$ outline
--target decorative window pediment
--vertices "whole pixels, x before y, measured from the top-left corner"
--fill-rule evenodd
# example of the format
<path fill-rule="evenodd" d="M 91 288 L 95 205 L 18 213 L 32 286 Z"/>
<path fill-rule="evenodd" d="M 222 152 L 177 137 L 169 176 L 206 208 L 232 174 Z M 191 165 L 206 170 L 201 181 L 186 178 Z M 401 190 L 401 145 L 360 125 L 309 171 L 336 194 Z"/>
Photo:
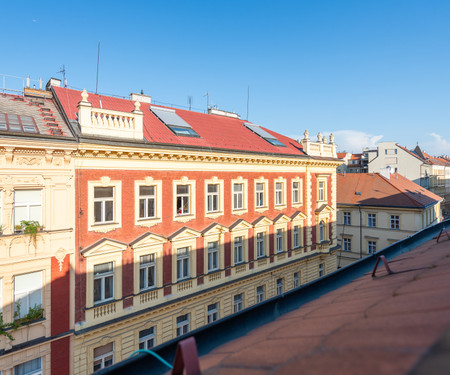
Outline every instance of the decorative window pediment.
<path fill-rule="evenodd" d="M 221 234 L 229 231 L 230 230 L 226 227 L 217 223 L 214 223 L 212 224 L 202 231 L 203 236 L 208 236 Z"/>
<path fill-rule="evenodd" d="M 300 211 L 295 212 L 292 216 L 291 214 L 291 219 L 294 220 L 303 220 L 307 218 L 307 216 L 303 213 Z"/>
<path fill-rule="evenodd" d="M 259 227 L 268 226 L 273 224 L 273 221 L 268 218 L 264 216 L 261 216 L 261 217 L 257 219 L 253 222 L 253 226 L 255 227 Z"/>
<path fill-rule="evenodd" d="M 125 243 L 105 238 L 98 241 L 97 242 L 81 251 L 81 254 L 85 257 L 89 257 L 99 255 L 101 255 L 123 251 L 129 246 Z"/>
<path fill-rule="evenodd" d="M 230 226 L 230 230 L 234 232 L 237 231 L 243 230 L 247 230 L 253 227 L 252 224 L 251 224 L 246 221 L 242 219 L 239 219 Z"/>
<path fill-rule="evenodd" d="M 281 224 L 290 222 L 291 220 L 292 219 L 288 216 L 284 214 L 280 214 L 275 218 L 273 222 L 277 224 Z"/>
<path fill-rule="evenodd" d="M 130 246 L 134 249 L 138 249 L 157 245 L 161 245 L 168 241 L 166 238 L 150 232 L 147 232 L 142 235 L 130 243 Z"/>
<path fill-rule="evenodd" d="M 203 234 L 202 233 L 193 229 L 186 227 L 184 227 L 172 234 L 169 238 L 169 240 L 173 242 L 176 241 L 188 240 L 196 238 L 201 236 Z"/>
<path fill-rule="evenodd" d="M 323 204 L 322 206 L 315 210 L 316 215 L 320 215 L 321 214 L 333 212 L 335 210 L 332 207 L 326 204 Z"/>

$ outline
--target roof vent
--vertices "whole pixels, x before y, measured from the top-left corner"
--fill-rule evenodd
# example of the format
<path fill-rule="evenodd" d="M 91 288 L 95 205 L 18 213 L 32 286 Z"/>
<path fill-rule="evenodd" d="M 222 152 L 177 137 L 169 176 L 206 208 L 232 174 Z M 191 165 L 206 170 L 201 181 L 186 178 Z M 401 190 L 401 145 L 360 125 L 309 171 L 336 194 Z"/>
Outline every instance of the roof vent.
<path fill-rule="evenodd" d="M 355 195 L 361 196 L 362 195 L 361 191 L 357 191 L 356 190 Z"/>
<path fill-rule="evenodd" d="M 141 103 L 146 103 L 151 104 L 151 96 L 145 95 L 144 95 L 141 90 L 141 94 L 135 93 L 131 93 L 130 96 L 130 100 L 134 101 L 138 101 Z"/>

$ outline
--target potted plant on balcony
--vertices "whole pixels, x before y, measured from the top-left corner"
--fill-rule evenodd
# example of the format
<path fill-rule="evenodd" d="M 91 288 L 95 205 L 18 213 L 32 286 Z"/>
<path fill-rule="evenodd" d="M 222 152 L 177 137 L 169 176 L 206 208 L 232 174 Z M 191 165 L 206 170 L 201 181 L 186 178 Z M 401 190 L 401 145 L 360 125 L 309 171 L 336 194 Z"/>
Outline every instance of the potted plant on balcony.
<path fill-rule="evenodd" d="M 21 225 L 15 225 L 14 229 L 14 233 L 22 233 L 23 231 L 23 226 Z"/>
<path fill-rule="evenodd" d="M 40 232 L 41 226 L 38 221 L 32 220 L 29 221 L 23 220 L 19 223 L 21 223 L 24 233 L 29 234 L 30 234 L 32 240 L 34 245 L 36 245 L 36 235 L 39 230 Z"/>

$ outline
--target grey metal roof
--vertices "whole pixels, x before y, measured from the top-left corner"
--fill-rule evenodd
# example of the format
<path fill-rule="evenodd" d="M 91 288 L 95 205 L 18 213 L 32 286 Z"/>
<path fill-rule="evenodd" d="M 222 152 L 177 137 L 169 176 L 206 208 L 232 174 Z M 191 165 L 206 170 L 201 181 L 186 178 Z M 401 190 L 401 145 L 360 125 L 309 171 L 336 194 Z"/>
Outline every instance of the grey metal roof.
<path fill-rule="evenodd" d="M 275 139 L 277 138 L 267 132 L 263 129 L 260 126 L 244 122 L 243 125 L 261 137 L 267 139 Z"/>
<path fill-rule="evenodd" d="M 179 126 L 183 127 L 192 128 L 191 127 L 188 123 L 175 113 L 175 110 L 157 107 L 151 106 L 150 108 L 153 113 L 163 122 L 167 125 L 170 126 Z"/>

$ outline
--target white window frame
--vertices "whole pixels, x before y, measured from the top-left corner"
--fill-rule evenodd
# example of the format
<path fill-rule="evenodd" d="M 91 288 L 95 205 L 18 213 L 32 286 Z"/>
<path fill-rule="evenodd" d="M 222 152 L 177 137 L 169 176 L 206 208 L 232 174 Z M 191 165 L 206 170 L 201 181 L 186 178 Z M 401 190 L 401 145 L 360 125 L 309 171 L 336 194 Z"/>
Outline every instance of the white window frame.
<path fill-rule="evenodd" d="M 217 301 L 216 303 L 210 304 L 207 307 L 207 323 L 209 324 L 219 319 L 219 304 Z"/>
<path fill-rule="evenodd" d="M 29 188 L 31 189 L 18 189 L 14 191 L 14 225 L 22 225 L 19 223 L 23 220 L 29 221 L 32 220 L 38 221 L 42 226 L 43 216 L 43 209 L 42 211 L 43 204 L 42 200 L 43 196 L 43 192 L 42 188 L 40 189 L 35 189 Z M 31 192 L 31 191 L 35 192 L 39 191 L 40 195 L 40 199 L 35 201 L 23 201 L 19 203 L 17 202 L 17 198 L 16 196 L 18 192 Z M 29 213 L 32 207 L 40 207 L 40 212 L 39 217 L 35 217 Z M 26 208 L 26 217 L 16 217 L 18 216 L 16 212 L 16 208 Z M 1 223 L 2 218 L 0 222 Z"/>
<path fill-rule="evenodd" d="M 390 215 L 390 229 L 396 230 L 400 230 L 400 215 Z"/>
<path fill-rule="evenodd" d="M 276 294 L 277 296 L 283 294 L 284 290 L 284 279 L 282 278 L 278 278 L 276 281 Z"/>
<path fill-rule="evenodd" d="M 190 278 L 191 277 L 190 272 L 191 272 L 190 267 L 190 261 L 191 263 L 190 254 L 190 247 L 186 246 L 184 247 L 180 247 L 176 249 L 176 277 L 177 281 L 182 281 Z M 187 263 L 187 267 L 182 266 L 186 261 Z M 185 269 L 187 269 L 187 274 L 183 274 Z"/>
<path fill-rule="evenodd" d="M 88 202 L 89 206 L 88 211 L 89 211 L 88 222 L 88 230 L 92 231 L 105 233 L 121 227 L 122 186 L 121 181 L 112 181 L 108 176 L 104 176 L 96 181 L 88 181 Z M 95 202 L 100 202 L 100 198 L 95 199 L 95 188 L 99 188 L 106 187 L 113 188 L 113 220 L 105 222 L 95 222 Z"/>
<path fill-rule="evenodd" d="M 208 273 L 214 272 L 219 270 L 220 265 L 219 262 L 220 262 L 219 255 L 219 242 L 217 241 L 210 241 L 212 242 L 208 242 L 207 250 L 207 254 L 208 258 L 207 267 Z"/>
<path fill-rule="evenodd" d="M 293 205 L 301 203 L 300 202 L 300 181 L 292 181 L 292 203 Z"/>
<path fill-rule="evenodd" d="M 346 237 L 344 238 L 343 239 L 343 251 L 351 251 L 352 249 L 351 242 L 352 244 L 351 238 Z"/>
<path fill-rule="evenodd" d="M 297 208 L 303 205 L 303 179 L 298 176 L 291 180 L 292 195 L 291 196 L 291 203 L 293 207 Z M 295 188 L 294 184 L 298 184 L 298 188 Z M 295 198 L 296 194 L 297 196 L 297 201 Z"/>
<path fill-rule="evenodd" d="M 139 256 L 139 290 L 142 291 L 153 289 L 156 287 L 157 281 L 157 276 L 156 255 L 154 252 L 149 254 L 144 254 Z M 148 278 L 149 280 L 149 272 L 153 271 L 153 285 L 149 285 Z M 149 261 L 142 262 L 146 258 L 149 257 Z M 144 285 L 141 284 L 141 279 L 145 280 L 144 281 Z M 140 277 L 143 276 L 143 278 Z"/>
<path fill-rule="evenodd" d="M 242 215 L 248 211 L 248 180 L 242 178 L 242 176 L 237 177 L 239 178 L 231 180 L 231 201 L 232 213 L 236 215 Z M 235 198 L 235 196 L 242 198 L 242 207 L 237 207 L 234 200 L 240 200 L 239 198 Z M 242 185 L 242 192 L 236 193 L 234 189 L 235 185 Z"/>
<path fill-rule="evenodd" d="M 114 343 L 109 343 L 101 346 L 94 349 L 94 353 L 96 349 L 112 344 L 112 350 L 104 354 L 102 354 L 96 357 L 94 356 L 96 355 L 94 354 L 93 369 L 94 373 L 102 369 L 112 366 L 114 363 Z M 96 361 L 100 361 L 100 367 L 95 370 L 95 362 L 98 362 Z M 107 365 L 104 363 L 108 360 L 112 361 L 111 362 L 111 363 Z"/>
<path fill-rule="evenodd" d="M 300 247 L 300 225 L 293 225 L 293 248 L 296 249 Z"/>
<path fill-rule="evenodd" d="M 283 194 L 284 190 L 283 182 L 277 181 L 275 181 L 275 205 L 277 206 L 284 205 L 284 198 Z"/>
<path fill-rule="evenodd" d="M 351 212 L 345 211 L 343 213 L 343 225 L 351 225 Z"/>
<path fill-rule="evenodd" d="M 283 252 L 284 232 L 282 228 L 277 228 L 276 231 L 276 252 L 279 253 Z"/>
<path fill-rule="evenodd" d="M 256 303 L 260 303 L 264 301 L 265 299 L 265 285 L 261 285 L 256 288 Z"/>
<path fill-rule="evenodd" d="M 327 200 L 327 177 L 329 176 L 317 176 L 317 201 L 320 202 L 326 202 Z"/>
<path fill-rule="evenodd" d="M 173 220 L 179 222 L 186 222 L 195 218 L 196 212 L 196 180 L 190 180 L 185 176 L 178 180 L 173 180 L 173 207 L 174 213 Z M 182 211 L 180 214 L 177 210 L 178 197 L 182 198 L 182 201 L 186 199 L 188 200 L 188 204 L 189 208 L 187 213 Z M 178 194 L 178 186 L 188 186 L 188 193 L 182 193 Z"/>
<path fill-rule="evenodd" d="M 219 184 L 207 184 L 207 207 L 206 212 L 211 213 L 218 212 L 219 210 L 219 197 L 220 193 L 219 188 Z"/>
<path fill-rule="evenodd" d="M 157 187 L 154 185 L 146 186 L 148 185 L 139 185 L 139 220 L 153 219 L 157 217 Z M 153 193 L 147 194 L 142 194 L 140 190 L 146 188 L 153 189 Z M 153 214 L 149 214 L 149 203 L 153 201 Z M 141 203 L 144 202 L 143 206 L 144 212 L 141 216 Z"/>
<path fill-rule="evenodd" d="M 320 220 L 319 225 L 319 239 L 320 243 L 324 242 L 325 240 L 325 222 L 322 220 Z"/>
<path fill-rule="evenodd" d="M 239 210 L 243 210 L 244 208 L 244 184 L 242 183 L 234 183 L 232 184 L 233 194 L 233 209 L 234 211 Z M 240 189 L 236 190 L 237 187 L 240 187 Z"/>
<path fill-rule="evenodd" d="M 320 277 L 324 276 L 325 274 L 325 267 L 324 263 L 320 263 L 318 266 L 319 276 Z"/>
<path fill-rule="evenodd" d="M 368 240 L 368 254 L 374 254 L 377 250 L 377 242 L 372 240 Z"/>
<path fill-rule="evenodd" d="M 185 215 L 190 215 L 191 213 L 190 191 L 191 187 L 189 184 L 180 184 L 176 185 L 176 214 L 180 216 Z M 188 192 L 179 192 L 179 188 L 186 188 Z M 178 203 L 178 202 L 180 199 L 180 209 Z"/>
<path fill-rule="evenodd" d="M 15 366 L 13 371 L 11 371 L 11 374 L 18 375 L 43 375 L 42 362 L 42 357 L 38 357 L 38 358 L 33 359 L 19 364 Z M 22 372 L 22 370 L 19 374 L 18 370 L 19 366 L 23 366 L 30 362 L 33 362 L 37 360 L 39 360 L 39 368 L 26 372 Z M 2 374 L 2 371 L 0 371 L 0 375 Z"/>
<path fill-rule="evenodd" d="M 190 330 L 190 314 L 188 313 L 183 315 L 176 317 L 176 337 L 178 337 L 188 333 Z"/>
<path fill-rule="evenodd" d="M 244 306 L 244 297 L 243 293 L 239 293 L 241 294 L 234 295 L 233 298 L 233 312 L 235 313 L 243 310 Z"/>
<path fill-rule="evenodd" d="M 367 225 L 372 228 L 376 228 L 376 221 L 377 217 L 376 213 L 368 213 L 367 219 L 368 221 Z"/>
<path fill-rule="evenodd" d="M 35 307 L 35 306 L 43 308 L 43 271 L 39 271 L 35 272 L 31 272 L 18 275 L 14 275 L 14 315 L 19 314 L 13 318 L 18 319 L 25 317 L 28 313 L 30 309 Z M 30 276 L 37 280 L 37 279 L 41 280 L 39 284 L 35 284 L 29 285 L 21 289 L 16 289 L 19 283 L 18 279 L 22 277 L 26 278 L 26 277 Z M 35 304 L 31 306 L 30 296 L 36 297 L 38 294 L 39 291 L 40 305 Z M 18 311 L 15 309 L 19 306 L 18 303 L 20 300 L 20 310 Z"/>
<path fill-rule="evenodd" d="M 114 223 L 115 215 L 114 208 L 115 192 L 113 186 L 102 187 L 98 186 L 94 188 L 94 221 L 95 225 L 99 225 L 108 224 Z M 95 197 L 96 191 L 100 189 L 107 189 L 111 191 L 111 196 L 103 197 Z M 111 205 L 112 217 L 110 220 L 106 220 L 108 203 L 112 204 Z M 100 216 L 99 220 L 96 220 L 96 207 L 98 203 L 100 206 Z"/>
<path fill-rule="evenodd" d="M 115 269 L 113 260 L 112 262 L 99 263 L 94 265 L 93 270 L 94 268 L 93 281 L 93 290 L 94 304 L 96 305 L 115 300 L 114 299 L 115 283 L 114 277 L 115 277 L 114 273 Z M 95 268 L 102 265 L 106 265 L 107 264 L 111 264 L 111 270 L 97 274 L 95 274 Z M 112 288 L 112 292 L 110 297 L 105 297 L 106 289 L 106 279 L 112 278 L 111 282 Z M 95 288 L 96 280 L 100 280 L 100 299 L 95 300 Z"/>
<path fill-rule="evenodd" d="M 265 249 L 265 232 L 257 232 L 256 235 L 256 257 L 257 259 L 265 257 L 266 254 Z"/>
<path fill-rule="evenodd" d="M 139 331 L 138 335 L 139 337 L 139 349 L 142 350 L 142 349 L 149 350 L 155 346 L 156 346 L 156 333 L 155 335 L 156 328 L 153 326 L 146 329 Z"/>
<path fill-rule="evenodd" d="M 293 277 L 293 288 L 296 288 L 300 286 L 300 272 L 294 272 Z"/>
<path fill-rule="evenodd" d="M 268 180 L 262 177 L 254 180 L 254 189 L 255 207 L 255 211 L 260 212 L 262 212 L 268 209 Z"/>
<path fill-rule="evenodd" d="M 154 180 L 152 177 L 148 176 L 143 180 L 139 180 L 135 181 L 135 225 L 148 227 L 153 226 L 161 222 L 162 222 L 162 181 L 158 180 Z M 154 187 L 155 192 L 153 196 L 154 202 L 155 200 L 154 209 L 155 213 L 154 216 L 140 217 L 140 203 L 141 199 L 147 199 L 151 199 L 151 196 L 144 196 L 141 198 L 140 191 L 140 187 Z"/>
<path fill-rule="evenodd" d="M 213 219 L 217 218 L 223 215 L 224 209 L 224 180 L 218 179 L 215 175 L 211 179 L 207 179 L 204 183 L 205 193 L 205 216 Z M 209 187 L 215 185 L 218 190 L 215 192 L 209 192 Z"/>
<path fill-rule="evenodd" d="M 244 263 L 244 237 L 242 236 L 235 236 L 233 240 L 234 261 L 235 266 L 236 265 Z"/>

